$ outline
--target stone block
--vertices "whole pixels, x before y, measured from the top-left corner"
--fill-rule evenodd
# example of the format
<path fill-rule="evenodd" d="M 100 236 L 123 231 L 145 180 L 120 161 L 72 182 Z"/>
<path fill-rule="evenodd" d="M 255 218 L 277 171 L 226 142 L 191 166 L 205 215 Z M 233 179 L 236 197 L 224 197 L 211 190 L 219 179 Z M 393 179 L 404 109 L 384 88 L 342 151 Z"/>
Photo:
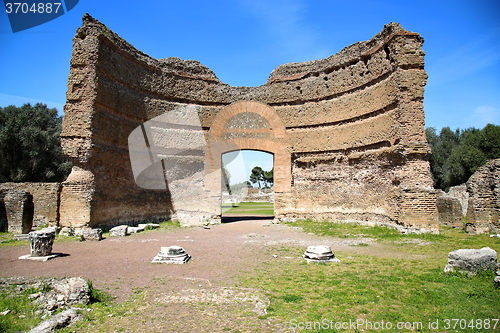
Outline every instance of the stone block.
<path fill-rule="evenodd" d="M 448 262 L 443 272 L 450 272 L 459 269 L 460 271 L 469 273 L 469 275 L 475 275 L 478 271 L 489 270 L 495 271 L 497 263 L 497 252 L 489 247 L 484 247 L 480 249 L 461 249 L 450 252 L 448 256 Z"/>
<path fill-rule="evenodd" d="M 42 230 L 38 231 L 33 231 L 28 234 L 29 236 L 31 247 L 31 257 L 41 257 L 48 256 L 52 253 L 52 248 L 56 233 L 54 230 L 47 230 L 45 231 Z"/>
<path fill-rule="evenodd" d="M 69 305 L 74 304 L 87 304 L 90 302 L 91 292 L 89 288 L 88 284 L 86 280 L 80 277 L 74 277 L 54 282 L 51 287 L 57 294 L 61 295 L 64 302 Z"/>
<path fill-rule="evenodd" d="M 167 247 L 161 247 L 161 249 L 157 256 L 156 255 L 151 263 L 164 263 L 181 264 L 185 264 L 191 257 L 182 247 L 178 246 L 171 246 Z"/>
<path fill-rule="evenodd" d="M 97 241 L 103 240 L 102 239 L 102 229 L 98 228 L 93 228 L 95 229 L 86 229 L 82 230 L 81 234 L 84 240 Z"/>
<path fill-rule="evenodd" d="M 145 229 L 148 228 L 155 229 L 160 227 L 160 225 L 155 223 L 147 223 L 145 224 L 138 224 L 138 227 Z"/>
<path fill-rule="evenodd" d="M 337 263 L 341 261 L 337 258 L 336 258 L 329 246 L 325 246 L 321 245 L 322 246 L 309 246 L 304 253 L 303 258 L 309 263 L 321 263 L 319 262 L 328 263 Z"/>
<path fill-rule="evenodd" d="M 64 227 L 60 229 L 59 236 L 63 236 L 67 237 L 70 236 L 74 236 L 75 234 L 75 230 L 73 228 L 69 227 Z"/>
<path fill-rule="evenodd" d="M 123 237 L 127 235 L 128 233 L 128 226 L 126 225 L 121 225 L 115 227 L 110 230 L 110 236 L 113 237 Z"/>
<path fill-rule="evenodd" d="M 145 226 L 139 226 L 135 227 L 128 227 L 127 232 L 127 233 L 131 234 L 133 233 L 137 233 L 141 232 L 145 230 Z"/>

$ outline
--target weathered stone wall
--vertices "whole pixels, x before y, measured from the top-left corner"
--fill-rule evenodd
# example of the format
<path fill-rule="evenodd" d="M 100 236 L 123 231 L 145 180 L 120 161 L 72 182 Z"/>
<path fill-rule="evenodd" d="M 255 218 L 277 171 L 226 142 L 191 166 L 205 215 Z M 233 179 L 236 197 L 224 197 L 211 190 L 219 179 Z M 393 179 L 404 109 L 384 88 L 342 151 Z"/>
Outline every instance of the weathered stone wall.
<path fill-rule="evenodd" d="M 439 216 L 436 203 L 437 191 L 432 189 L 425 189 L 417 187 L 403 187 L 402 192 L 400 207 L 399 223 L 410 232 L 426 231 L 430 231 L 434 233 L 439 233 L 439 225 L 437 222 Z"/>
<path fill-rule="evenodd" d="M 492 232 L 495 233 L 500 233 L 500 223 L 499 219 L 500 213 L 500 158 L 494 160 L 490 160 L 483 166 L 479 168 L 469 179 L 466 184 L 469 195 L 469 200 L 467 214 L 466 230 L 468 233 L 479 234 Z"/>
<path fill-rule="evenodd" d="M 469 196 L 469 194 L 467 190 L 466 184 L 463 184 L 459 185 L 450 187 L 449 192 L 448 190 L 447 196 L 449 196 L 455 198 L 459 201 L 462 208 L 462 216 L 466 216 L 467 212 Z"/>
<path fill-rule="evenodd" d="M 61 185 L 60 183 L 0 183 L 0 191 L 3 190 L 14 189 L 29 192 L 33 198 L 34 209 L 33 228 L 36 228 L 43 225 L 56 226 L 59 220 L 59 196 Z"/>
<path fill-rule="evenodd" d="M 439 223 L 443 225 L 450 226 L 456 228 L 463 228 L 463 213 L 462 206 L 460 200 L 453 196 L 451 196 L 447 193 L 443 191 L 438 191 L 437 203 L 437 207 L 439 214 Z"/>
<path fill-rule="evenodd" d="M 4 194 L 1 190 L 0 192 L 0 232 L 6 232 L 8 229 L 7 216 L 4 198 Z"/>
<path fill-rule="evenodd" d="M 5 207 L 7 222 L 7 231 L 19 234 L 27 234 L 32 230 L 34 211 L 33 200 L 33 196 L 28 192 L 22 190 L 12 189 L 0 189 L 0 191 Z"/>
<path fill-rule="evenodd" d="M 137 50 L 103 25 L 86 14 L 74 38 L 61 143 L 64 151 L 74 163 L 73 171 L 61 188 L 61 225 L 88 226 L 176 216 L 177 210 L 168 191 L 145 190 L 135 184 L 128 153 L 127 139 L 132 131 L 153 118 L 179 108 L 196 107 L 208 146 L 205 156 L 203 190 L 199 197 L 206 205 L 196 213 L 199 217 L 220 215 L 220 155 L 236 148 L 261 150 L 275 154 L 275 215 L 281 218 L 336 218 L 344 220 L 373 221 L 419 227 L 428 231 L 436 231 L 438 221 L 434 196 L 423 190 L 432 188 L 428 157 L 430 153 L 424 129 L 423 95 L 427 77 L 424 66 L 423 38 L 394 23 L 389 24 L 371 40 L 354 44 L 327 59 L 282 65 L 274 70 L 265 84 L 259 87 L 232 87 L 221 82 L 211 70 L 195 61 L 184 61 L 177 58 L 154 59 Z M 421 207 L 412 212 L 410 220 L 409 207 Z M 415 188 L 409 195 L 408 187 Z"/>

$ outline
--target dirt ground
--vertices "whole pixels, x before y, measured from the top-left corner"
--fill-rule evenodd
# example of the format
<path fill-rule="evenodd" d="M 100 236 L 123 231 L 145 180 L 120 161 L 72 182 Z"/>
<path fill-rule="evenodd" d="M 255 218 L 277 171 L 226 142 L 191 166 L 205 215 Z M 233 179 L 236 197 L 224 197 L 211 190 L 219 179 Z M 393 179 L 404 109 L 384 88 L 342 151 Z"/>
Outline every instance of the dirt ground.
<path fill-rule="evenodd" d="M 234 218 L 225 218 L 225 223 L 206 229 L 197 227 L 166 230 L 149 231 L 124 237 L 108 237 L 100 242 L 86 241 L 59 242 L 54 244 L 53 252 L 67 255 L 44 262 L 17 259 L 23 255 L 30 253 L 29 246 L 0 248 L 0 276 L 5 277 L 83 277 L 92 281 L 95 287 L 108 290 L 120 301 L 127 300 L 135 288 L 141 288 L 154 285 L 158 286 L 153 295 L 148 296 L 149 301 L 163 304 L 169 313 L 189 313 L 191 303 L 214 302 L 224 299 L 224 295 L 229 293 L 233 300 L 248 300 L 252 297 L 232 287 L 235 277 L 239 274 L 258 268 L 261 263 L 275 259 L 265 248 L 279 244 L 303 247 L 322 244 L 331 246 L 333 251 L 340 250 L 356 253 L 373 252 L 379 245 L 375 243 L 369 247 L 352 247 L 353 242 L 366 242 L 370 240 L 350 240 L 328 237 L 318 237 L 282 224 L 272 224 L 270 219 L 262 218 Z M 234 322 L 240 320 L 239 325 L 245 326 L 243 319 L 230 317 L 216 319 L 203 330 L 198 330 L 199 321 L 191 316 L 179 321 L 175 327 L 170 317 L 171 331 L 161 324 L 155 324 L 158 331 L 167 331 L 188 332 L 193 329 L 200 331 L 229 331 L 221 327 L 235 327 Z M 162 264 L 152 264 L 151 260 L 157 255 L 161 246 L 181 245 L 193 258 L 185 265 Z M 271 322 L 266 320 L 258 326 L 260 331 L 276 331 L 276 326 Z M 131 331 L 148 331 L 152 324 L 148 322 Z M 228 306 L 220 302 L 216 306 Z M 195 294 L 189 290 L 198 290 Z M 163 313 L 162 318 L 169 318 Z M 226 321 L 226 326 L 219 324 Z"/>

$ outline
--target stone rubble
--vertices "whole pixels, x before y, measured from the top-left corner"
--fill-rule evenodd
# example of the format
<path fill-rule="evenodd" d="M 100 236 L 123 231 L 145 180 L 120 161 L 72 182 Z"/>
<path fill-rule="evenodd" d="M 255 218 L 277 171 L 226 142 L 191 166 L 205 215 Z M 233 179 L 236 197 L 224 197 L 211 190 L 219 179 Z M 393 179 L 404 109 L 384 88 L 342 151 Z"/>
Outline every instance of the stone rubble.
<path fill-rule="evenodd" d="M 28 296 L 37 307 L 39 309 L 35 311 L 35 315 L 41 315 L 42 319 L 49 318 L 30 331 L 30 333 L 51 332 L 57 328 L 61 328 L 77 320 L 76 309 L 71 307 L 78 304 L 86 305 L 90 303 L 91 299 L 91 288 L 86 280 L 80 277 L 62 278 L 35 278 L 12 277 L 8 278 L 0 278 L 0 290 L 5 290 L 12 293 L 10 297 L 15 297 L 22 294 L 25 290 L 34 289 L 38 291 Z M 64 311 L 56 315 L 52 316 L 55 311 L 60 309 Z M 5 315 L 12 311 L 6 310 Z"/>
<path fill-rule="evenodd" d="M 83 240 L 98 241 L 102 240 L 102 229 L 98 228 L 93 228 L 95 229 L 77 229 L 73 231 L 74 235 L 77 236 L 81 236 Z"/>
<path fill-rule="evenodd" d="M 110 230 L 110 236 L 113 237 L 123 237 L 127 235 L 128 230 L 128 226 L 126 225 L 119 225 L 121 226 L 117 226 L 111 229 Z"/>
<path fill-rule="evenodd" d="M 458 268 L 462 272 L 472 275 L 476 274 L 478 271 L 489 270 L 495 271 L 497 263 L 497 252 L 489 247 L 484 247 L 480 249 L 461 249 L 450 252 L 448 256 L 448 262 L 444 270 L 445 273 L 451 272 Z"/>
<path fill-rule="evenodd" d="M 110 230 L 110 236 L 115 237 L 117 236 L 122 237 L 134 233 L 138 233 L 144 231 L 148 229 L 155 229 L 160 227 L 160 225 L 155 223 L 143 223 L 145 224 L 140 224 L 136 227 L 125 225 L 120 225 L 115 227 Z"/>
<path fill-rule="evenodd" d="M 65 310 L 51 318 L 44 321 L 34 328 L 29 331 L 29 333 L 45 333 L 52 332 L 56 330 L 67 326 L 77 321 L 80 317 L 77 312 L 78 308 L 71 308 L 66 310 Z"/>
<path fill-rule="evenodd" d="M 161 249 L 157 256 L 155 256 L 151 263 L 164 263 L 183 264 L 187 262 L 191 257 L 182 247 L 178 246 L 170 246 L 168 247 L 161 247 Z"/>
<path fill-rule="evenodd" d="M 341 261 L 337 258 L 336 258 L 329 246 L 321 245 L 319 246 L 309 246 L 304 253 L 303 258 L 309 263 L 314 262 L 312 263 L 317 263 L 321 262 L 326 263 L 337 263 Z"/>

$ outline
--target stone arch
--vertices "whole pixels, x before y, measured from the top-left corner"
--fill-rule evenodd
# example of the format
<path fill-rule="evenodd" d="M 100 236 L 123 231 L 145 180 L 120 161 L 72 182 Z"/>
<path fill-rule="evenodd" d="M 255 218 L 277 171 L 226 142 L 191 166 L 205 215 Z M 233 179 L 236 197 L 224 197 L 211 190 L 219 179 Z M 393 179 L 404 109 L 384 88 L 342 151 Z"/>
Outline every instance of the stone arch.
<path fill-rule="evenodd" d="M 221 138 L 224 131 L 224 127 L 230 119 L 239 114 L 248 112 L 257 114 L 270 122 L 272 134 L 273 133 L 276 139 L 285 139 L 285 128 L 276 112 L 269 106 L 259 102 L 241 101 L 232 104 L 222 110 L 215 118 L 210 129 L 210 136 L 213 138 Z"/>
<path fill-rule="evenodd" d="M 206 160 L 207 172 L 206 186 L 209 186 L 214 196 L 220 196 L 221 186 L 221 177 L 220 170 L 222 166 L 222 155 L 230 151 L 247 149 L 263 151 L 274 154 L 274 190 L 276 194 L 291 192 L 291 183 L 292 179 L 291 170 L 291 156 L 289 143 L 286 136 L 285 128 L 276 112 L 270 107 L 264 104 L 256 102 L 241 101 L 230 105 L 222 110 L 215 118 L 208 134 L 208 139 L 209 153 Z M 252 124 L 241 123 L 240 129 L 230 129 L 226 127 L 226 124 L 239 115 L 244 113 L 256 114 L 266 120 L 270 126 L 262 128 L 249 128 Z M 275 205 L 275 215 L 279 216 L 280 210 L 278 205 Z M 224 137 L 227 133 L 235 135 L 232 137 Z"/>

